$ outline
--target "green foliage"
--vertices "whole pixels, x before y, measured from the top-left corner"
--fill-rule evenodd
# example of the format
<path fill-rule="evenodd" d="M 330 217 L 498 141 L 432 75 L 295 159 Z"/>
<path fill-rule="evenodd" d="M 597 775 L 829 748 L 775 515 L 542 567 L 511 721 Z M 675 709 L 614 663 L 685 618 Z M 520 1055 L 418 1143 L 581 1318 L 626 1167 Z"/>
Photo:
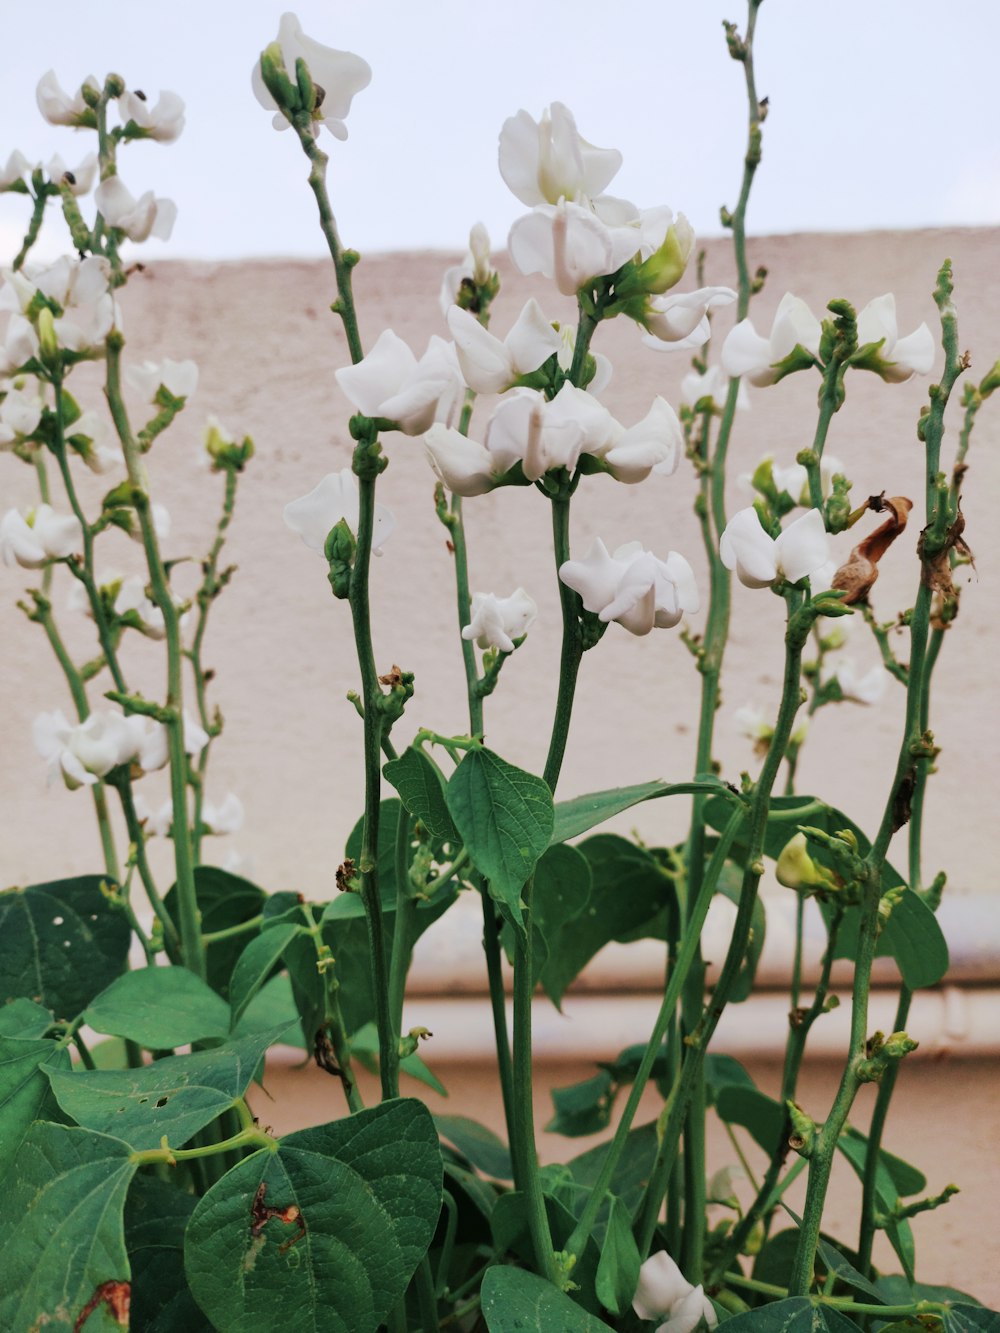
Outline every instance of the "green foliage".
<path fill-rule="evenodd" d="M 533 930 L 532 967 L 533 980 L 536 985 L 543 976 L 550 956 L 555 958 L 562 939 L 572 933 L 572 923 L 578 921 L 587 909 L 591 892 L 592 878 L 589 863 L 578 849 L 562 844 L 553 844 L 543 854 L 536 865 L 532 897 L 531 925 Z M 509 960 L 513 960 L 515 940 L 513 926 L 506 924 L 502 933 L 503 943 Z"/>
<path fill-rule="evenodd" d="M 211 1326 L 196 1304 L 188 1286 L 183 1261 L 185 1231 L 196 1203 L 192 1195 L 151 1175 L 139 1174 L 133 1180 L 128 1192 L 124 1213 L 125 1241 L 132 1273 L 131 1306 L 131 1326 L 146 1333 L 210 1333 Z"/>
<path fill-rule="evenodd" d="M 556 1114 L 546 1126 L 546 1131 L 573 1137 L 584 1136 L 599 1132 L 609 1124 L 613 1098 L 614 1082 L 608 1070 L 600 1070 L 595 1076 L 574 1085 L 553 1089 L 551 1094 Z"/>
<path fill-rule="evenodd" d="M 4 1278 L 0 1292 L 0 1327 L 14 1331 L 38 1328 L 79 1331 L 91 1312 L 101 1307 L 105 1327 L 113 1327 L 107 1306 L 122 1299 L 123 1285 L 129 1283 L 130 1271 L 124 1238 L 123 1209 L 128 1186 L 135 1171 L 128 1146 L 120 1140 L 85 1130 L 40 1121 L 33 1126 L 20 1149 L 16 1170 L 5 1177 L 4 1211 L 0 1217 L 0 1249 L 4 1256 Z"/>
<path fill-rule="evenodd" d="M 194 872 L 197 900 L 203 933 L 210 934 L 244 924 L 261 914 L 268 897 L 263 890 L 241 877 L 216 867 L 200 866 Z M 245 936 L 239 934 L 206 944 L 207 981 L 224 999 L 228 999 L 230 981 L 235 964 L 246 943 Z M 176 885 L 166 894 L 165 905 L 176 924 L 179 920 Z"/>
<path fill-rule="evenodd" d="M 593 793 L 560 802 L 555 806 L 555 821 L 552 836 L 552 843 L 559 843 L 581 835 L 616 815 L 640 803 L 661 797 L 678 794 L 689 794 L 695 791 L 722 791 L 724 785 L 716 778 L 709 776 L 691 782 L 671 784 L 660 781 L 655 781 Z"/>
<path fill-rule="evenodd" d="M 27 1039 L 43 1036 L 53 1024 L 53 1016 L 50 1010 L 25 997 L 21 997 L 0 1005 L 0 1035 Z"/>
<path fill-rule="evenodd" d="M 552 836 L 554 814 L 551 794 L 544 780 L 514 767 L 486 748 L 468 751 L 449 780 L 446 795 L 448 808 L 457 829 L 477 869 L 489 881 L 489 892 L 517 927 L 523 927 L 521 892 Z"/>
<path fill-rule="evenodd" d="M 241 1333 L 279 1326 L 316 1329 L 317 1333 L 374 1333 L 404 1292 L 433 1235 L 440 1209 L 442 1170 L 440 1151 L 431 1116 L 419 1102 L 397 1099 L 343 1120 L 287 1136 L 275 1151 L 258 1151 L 230 1171 L 199 1201 L 187 1230 L 185 1260 L 188 1282 L 200 1306 L 217 1327 Z"/>
<path fill-rule="evenodd" d="M 302 933 L 303 927 L 291 922 L 282 921 L 262 930 L 260 934 L 251 938 L 236 962 L 229 985 L 229 995 L 231 1010 L 231 1024 L 235 1028 L 255 996 L 281 962 L 288 946 Z"/>
<path fill-rule="evenodd" d="M 209 1038 L 224 1038 L 229 1032 L 229 1008 L 216 991 L 183 967 L 148 967 L 125 973 L 97 996 L 84 1011 L 84 1021 L 97 1032 L 128 1039 L 150 1049 L 164 1050 Z"/>
<path fill-rule="evenodd" d="M 412 817 L 420 821 L 435 839 L 457 843 L 458 836 L 445 799 L 445 783 L 440 771 L 421 749 L 411 746 L 404 751 L 400 757 L 385 764 L 383 772 L 387 780 L 396 788 L 403 804 Z"/>
<path fill-rule="evenodd" d="M 562 1333 L 597 1333 L 610 1327 L 603 1321 L 583 1310 L 567 1296 L 543 1279 L 523 1269 L 508 1267 L 492 1267 L 487 1272 L 482 1283 L 482 1312 L 489 1333 L 551 1333 L 557 1329 Z"/>
<path fill-rule="evenodd" d="M 14 1159 L 33 1121 L 47 1115 L 51 1117 L 56 1110 L 46 1073 L 49 1069 L 70 1071 L 70 1058 L 68 1052 L 51 1040 L 0 1037 L 0 1175 Z"/>
<path fill-rule="evenodd" d="M 717 1089 L 714 1105 L 719 1116 L 725 1123 L 739 1125 L 747 1129 L 757 1144 L 770 1156 L 776 1153 L 786 1121 L 786 1110 L 780 1103 L 753 1087 L 729 1084 Z"/>
<path fill-rule="evenodd" d="M 486 1127 L 467 1117 L 455 1115 L 435 1115 L 434 1121 L 440 1135 L 457 1149 L 471 1166 L 486 1175 L 499 1180 L 510 1180 L 512 1176 L 510 1153 L 499 1137 Z"/>
<path fill-rule="evenodd" d="M 726 1333 L 856 1333 L 859 1326 L 835 1309 L 828 1306 L 816 1305 L 806 1297 L 794 1297 L 764 1305 L 726 1321 Z"/>
<path fill-rule="evenodd" d="M 209 1124 L 244 1094 L 267 1048 L 283 1034 L 282 1027 L 236 1039 L 226 1045 L 188 1055 L 171 1056 L 140 1068 L 120 1071 L 49 1071 L 51 1086 L 62 1110 L 84 1127 L 105 1134 L 113 1133 L 137 1150 L 156 1148 L 165 1135 L 173 1148 L 181 1147 L 192 1135 Z"/>
<path fill-rule="evenodd" d="M 603 1306 L 616 1316 L 622 1314 L 629 1308 L 638 1283 L 641 1259 L 633 1234 L 630 1210 L 620 1199 L 613 1198 L 605 1238 L 601 1250 L 596 1279 L 596 1292 Z"/>
<path fill-rule="evenodd" d="M 87 875 L 0 892 L 0 1006 L 18 997 L 27 997 L 47 1007 L 60 1019 L 72 1019 L 125 969 L 131 932 L 127 919 L 104 890 L 116 887 L 104 876 Z"/>

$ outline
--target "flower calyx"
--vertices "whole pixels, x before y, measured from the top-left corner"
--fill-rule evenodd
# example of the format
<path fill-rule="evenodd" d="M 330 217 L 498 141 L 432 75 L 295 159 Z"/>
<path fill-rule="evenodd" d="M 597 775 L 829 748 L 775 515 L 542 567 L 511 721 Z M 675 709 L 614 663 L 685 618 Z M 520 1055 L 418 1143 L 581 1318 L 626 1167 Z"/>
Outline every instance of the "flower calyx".
<path fill-rule="evenodd" d="M 857 1061 L 854 1068 L 855 1075 L 860 1082 L 880 1082 L 887 1069 L 918 1048 L 919 1043 L 911 1038 L 905 1031 L 894 1032 L 887 1037 L 880 1031 L 876 1031 L 869 1039 L 866 1045 L 866 1056 Z"/>

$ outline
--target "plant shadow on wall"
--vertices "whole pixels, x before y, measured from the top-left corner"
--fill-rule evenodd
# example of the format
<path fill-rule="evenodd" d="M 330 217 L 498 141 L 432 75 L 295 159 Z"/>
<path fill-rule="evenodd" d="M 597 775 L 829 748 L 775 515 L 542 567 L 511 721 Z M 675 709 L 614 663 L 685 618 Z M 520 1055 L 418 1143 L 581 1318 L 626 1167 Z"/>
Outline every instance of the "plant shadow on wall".
<path fill-rule="evenodd" d="M 122 243 L 170 236 L 174 204 L 127 188 L 118 169 L 131 141 L 176 139 L 184 103 L 167 91 L 154 103 L 115 75 L 67 94 L 49 73 L 37 90 L 45 118 L 95 135 L 97 149 L 73 168 L 9 157 L 0 182 L 30 209 L 23 248 L 4 272 L 0 446 L 37 476 L 38 504 L 0 519 L 3 563 L 33 572 L 19 604 L 62 668 L 69 704 L 33 724 L 49 773 L 93 803 L 104 860 L 91 874 L 0 894 L 0 1109 L 7 1204 L 3 1218 L 3 1328 L 261 1329 L 274 1323 L 325 1330 L 549 1330 L 747 1328 L 1000 1330 L 1000 1319 L 967 1294 L 917 1280 L 914 1218 L 951 1197 L 882 1145 L 898 1069 L 920 1037 L 905 1030 L 913 992 L 941 981 L 949 956 L 936 916 L 945 875 L 927 876 L 920 856 L 925 798 L 937 751 L 928 713 L 932 676 L 960 606 L 954 571 L 970 562 L 960 500 L 976 413 L 1000 383 L 1000 363 L 975 384 L 959 339 L 950 263 L 936 275 L 937 326 L 898 337 L 894 299 L 831 300 L 822 319 L 788 293 L 762 335 L 748 315 L 765 275 L 747 268 L 744 224 L 767 112 L 754 83 L 755 0 L 743 33 L 725 24 L 727 50 L 745 79 L 748 122 L 743 181 L 729 213 L 738 285 L 683 290 L 695 244 L 685 217 L 607 195 L 622 155 L 587 143 L 566 106 L 512 116 L 500 132 L 500 173 L 527 210 L 509 233 L 512 263 L 577 300 L 576 324 L 554 324 L 533 297 L 503 336 L 489 326 L 499 282 L 483 227 L 473 227 L 467 261 L 445 274 L 441 298 L 452 340 L 432 337 L 420 358 L 390 329 L 364 350 L 351 285 L 359 256 L 342 245 L 327 190 L 323 128 L 343 140 L 352 99 L 371 77 L 363 59 L 319 45 L 288 14 L 253 74 L 256 95 L 300 147 L 333 267 L 350 362 L 335 373 L 351 405 L 352 463 L 285 507 L 285 521 L 324 562 L 336 617 L 354 628 L 359 688 L 351 695 L 364 739 L 363 814 L 346 841 L 331 903 L 265 889 L 205 861 L 206 840 L 240 827 L 239 798 L 212 799 L 208 760 L 223 730 L 202 651 L 210 612 L 234 575 L 224 547 L 251 444 L 210 418 L 204 445 L 222 494 L 193 593 L 177 590 L 167 515 L 152 496 L 144 457 L 185 408 L 198 383 L 191 360 L 127 365 L 118 296 L 129 275 Z M 395 520 L 376 495 L 396 431 L 423 440 L 455 569 L 455 647 L 466 667 L 468 732 L 405 731 L 413 674 L 376 665 L 369 606 L 369 562 L 390 546 Z M 697 752 L 675 778 L 564 798 L 560 780 L 580 666 L 613 622 L 634 635 L 675 628 L 701 684 Z M 419 1098 L 399 1096 L 400 1071 L 438 1086 L 401 1019 L 413 947 L 463 893 L 479 899 L 507 1142 L 462 1116 L 433 1117 Z M 530 774 L 484 745 L 486 709 L 537 614 L 528 591 L 472 591 L 467 570 L 478 495 L 518 486 L 549 511 L 562 622 L 559 686 L 543 774 Z M 604 944 L 638 937 L 662 941 L 666 976 L 656 1024 L 583 1083 L 557 1091 L 554 1129 L 569 1138 L 613 1127 L 609 1140 L 559 1166 L 539 1167 L 532 1109 L 532 1002 L 556 1004 Z M 825 453 L 828 432 L 859 373 L 896 383 L 941 367 L 917 426 L 926 456 L 924 495 L 852 497 L 848 466 Z M 897 765 L 870 831 L 795 782 L 809 717 L 822 708 L 877 702 L 887 688 L 906 693 Z M 777 715 L 743 711 L 761 761 L 757 775 L 727 782 L 712 755 L 735 577 L 784 605 L 784 672 Z M 768 863 L 799 903 L 789 1029 L 778 1097 L 711 1045 L 722 1013 L 751 994 L 766 925 L 758 888 Z M 571 550 L 571 500 L 598 473 L 630 485 L 688 469 L 710 577 L 701 589 L 685 556 L 632 543 Z M 792 460 L 764 459 L 753 474 L 754 504 L 730 516 L 725 503 L 726 456 L 748 385 L 767 389 L 793 373 L 815 377 L 819 395 L 811 443 Z M 247 1100 L 274 1043 L 300 1044 L 344 1095 L 341 1118 L 278 1138 L 255 1119 Z M 651 350 L 693 354 L 679 414 L 661 397 L 620 423 L 600 401 L 613 368 L 598 349 L 602 324 L 632 320 Z M 811 1031 L 830 1009 L 835 960 L 853 960 L 850 1036 L 838 1092 L 821 1120 L 797 1104 L 797 1082 Z M 690 833 L 679 846 L 653 847 L 595 829 L 638 803 L 680 797 L 691 803 Z M 840 1155 L 862 1182 L 856 1232 L 834 1238 L 822 1228 L 831 1168 Z M 706 1176 L 705 1125 L 710 1108 L 726 1125 L 740 1159 L 751 1140 L 763 1154 L 763 1171 Z M 867 599 L 882 562 L 913 556 L 913 605 L 883 624 Z M 870 1031 L 869 993 L 875 956 L 892 956 L 901 976 L 894 1031 Z M 716 894 L 737 905 L 725 962 L 710 987 L 699 938 Z M 151 700 L 130 684 L 130 646 L 139 634 L 164 646 L 163 691 Z M 62 213 L 75 254 L 43 268 L 29 259 L 49 204 Z M 805 903 L 818 902 L 827 938 L 818 980 L 807 986 L 801 963 Z M 870 637 L 881 664 L 862 674 L 842 655 L 849 620 Z M 82 362 L 101 363 L 106 404 L 78 402 L 72 376 Z M 95 643 L 82 661 L 61 627 L 65 615 L 90 617 Z M 879 1085 L 868 1137 L 847 1124 L 858 1091 Z M 159 883 L 146 851 L 153 836 L 172 842 L 173 883 Z M 717 357 L 709 355 L 712 312 L 732 304 L 737 318 Z M 102 505 L 85 512 L 80 468 L 108 474 Z M 170 800 L 157 810 L 142 795 L 147 773 L 167 770 Z M 899 1270 L 885 1275 L 871 1261 L 876 1233 L 887 1236 Z M 380 1101 L 364 1105 L 356 1067 L 378 1070 Z M 110 555 L 131 549 L 143 551 L 143 572 L 116 573 Z M 636 1123 L 647 1087 L 663 1094 L 655 1122 Z M 886 859 L 894 833 L 909 830 L 906 866 Z M 801 1217 L 783 1203 L 790 1184 L 808 1179 Z M 503 956 L 513 964 L 513 1022 L 505 1009 Z M 497 395 L 480 429 L 479 395 Z M 704 609 L 701 634 L 683 622 Z M 129 841 L 115 839 L 119 806 Z"/>

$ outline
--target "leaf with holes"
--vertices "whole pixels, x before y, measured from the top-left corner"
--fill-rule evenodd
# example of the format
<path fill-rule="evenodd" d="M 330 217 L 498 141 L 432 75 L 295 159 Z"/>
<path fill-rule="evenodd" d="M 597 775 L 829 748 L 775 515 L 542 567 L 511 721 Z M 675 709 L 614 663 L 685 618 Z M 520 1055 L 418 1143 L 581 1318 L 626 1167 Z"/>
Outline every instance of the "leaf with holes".
<path fill-rule="evenodd" d="M 199 1202 L 186 1232 L 185 1263 L 191 1291 L 214 1324 L 230 1333 L 255 1333 L 278 1326 L 324 1333 L 374 1333 L 403 1294 L 432 1239 L 441 1206 L 442 1160 L 432 1118 L 420 1102 L 406 1099 L 387 1102 L 340 1121 L 286 1136 L 275 1151 L 258 1151 L 227 1173 Z"/>
<path fill-rule="evenodd" d="M 4 1206 L 0 1220 L 0 1248 L 4 1256 L 4 1279 L 0 1287 L 0 1327 L 11 1330 L 45 1329 L 47 1333 L 84 1328 L 93 1312 L 102 1312 L 88 1327 L 113 1327 L 116 1320 L 127 1327 L 130 1270 L 124 1241 L 123 1210 L 127 1189 L 136 1169 L 125 1142 L 85 1130 L 43 1122 L 34 1124 L 18 1155 L 17 1169 L 6 1176 Z"/>
<path fill-rule="evenodd" d="M 448 809 L 475 866 L 489 882 L 490 893 L 519 927 L 523 925 L 520 893 L 551 838 L 554 817 L 551 792 L 544 780 L 511 765 L 487 748 L 469 751 L 451 776 L 446 793 Z"/>
<path fill-rule="evenodd" d="M 203 1039 L 225 1037 L 229 1031 L 229 1007 L 216 991 L 185 968 L 152 966 L 125 973 L 94 999 L 84 1012 L 84 1021 L 99 1033 L 125 1038 L 149 1049 L 165 1050 Z"/>
<path fill-rule="evenodd" d="M 89 875 L 0 892 L 0 1005 L 18 997 L 27 997 L 51 1009 L 58 1018 L 74 1019 L 99 992 L 124 971 L 132 931 L 123 913 L 113 906 L 101 888 L 109 883 L 105 876 Z"/>
<path fill-rule="evenodd" d="M 192 1054 L 168 1057 L 137 1069 L 115 1071 L 49 1072 L 50 1083 L 61 1108 L 80 1124 L 98 1132 L 113 1133 L 138 1151 L 157 1147 L 164 1135 L 172 1147 L 180 1147 L 196 1132 L 207 1125 L 244 1093 L 268 1047 L 282 1036 L 285 1027 L 278 1027 L 233 1041 L 227 1045 Z"/>
<path fill-rule="evenodd" d="M 30 1040 L 0 1037 L 0 1174 L 16 1155 L 23 1140 L 33 1122 L 41 1117 L 52 1100 L 49 1084 L 44 1072 L 46 1068 L 68 1070 L 72 1067 L 68 1052 L 53 1041 L 40 1039 Z"/>

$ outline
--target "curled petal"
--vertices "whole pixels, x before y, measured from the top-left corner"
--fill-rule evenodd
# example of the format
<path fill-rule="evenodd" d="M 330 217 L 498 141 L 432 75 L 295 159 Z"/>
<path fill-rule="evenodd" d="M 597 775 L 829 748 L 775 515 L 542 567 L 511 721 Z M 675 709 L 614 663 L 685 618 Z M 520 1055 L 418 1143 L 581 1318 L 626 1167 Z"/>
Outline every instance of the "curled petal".
<path fill-rule="evenodd" d="M 610 555 L 603 542 L 597 537 L 583 560 L 568 560 L 559 568 L 559 577 L 562 582 L 580 595 L 585 609 L 598 614 L 614 598 L 619 580 L 624 570 L 623 562 Z"/>
<path fill-rule="evenodd" d="M 426 433 L 424 439 L 428 461 L 439 478 L 450 491 L 463 497 L 470 497 L 484 494 L 493 488 L 494 457 L 485 446 L 440 423 L 434 423 Z"/>

